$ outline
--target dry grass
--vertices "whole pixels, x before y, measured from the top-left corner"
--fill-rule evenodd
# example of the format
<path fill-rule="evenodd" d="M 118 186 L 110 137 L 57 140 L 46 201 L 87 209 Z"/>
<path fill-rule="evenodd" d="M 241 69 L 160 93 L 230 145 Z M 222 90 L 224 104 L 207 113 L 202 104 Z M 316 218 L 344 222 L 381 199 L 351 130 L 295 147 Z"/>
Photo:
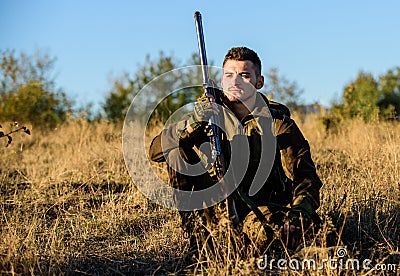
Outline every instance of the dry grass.
<path fill-rule="evenodd" d="M 274 273 L 258 270 L 256 264 L 258 256 L 250 249 L 248 255 L 232 254 L 225 236 L 218 240 L 219 256 L 204 255 L 203 261 L 186 268 L 182 260 L 188 242 L 182 237 L 177 212 L 160 207 L 148 201 L 135 187 L 126 170 L 121 149 L 121 126 L 105 123 L 89 123 L 78 120 L 47 133 L 36 133 L 34 128 L 30 137 L 22 133 L 14 136 L 14 142 L 8 147 L 0 147 L 1 158 L 0 175 L 0 210 L 1 214 L 0 251 L 0 274 L 164 274 L 168 273 L 247 274 Z M 321 207 L 319 212 L 326 222 L 318 238 L 321 247 L 327 247 L 328 234 L 335 226 L 338 237 L 333 239 L 334 243 L 340 238 L 354 258 L 370 258 L 374 263 L 399 263 L 400 211 L 400 125 L 392 123 L 368 124 L 355 121 L 339 127 L 334 133 L 326 133 L 318 119 L 312 118 L 299 125 L 311 144 L 313 157 L 324 184 L 321 194 Z M 327 275 L 352 274 L 357 271 L 334 271 L 324 270 L 319 272 Z M 356 273 L 376 274 L 378 271 L 360 271 Z M 307 270 L 296 274 L 307 275 Z M 136 173 L 141 174 L 140 165 Z"/>

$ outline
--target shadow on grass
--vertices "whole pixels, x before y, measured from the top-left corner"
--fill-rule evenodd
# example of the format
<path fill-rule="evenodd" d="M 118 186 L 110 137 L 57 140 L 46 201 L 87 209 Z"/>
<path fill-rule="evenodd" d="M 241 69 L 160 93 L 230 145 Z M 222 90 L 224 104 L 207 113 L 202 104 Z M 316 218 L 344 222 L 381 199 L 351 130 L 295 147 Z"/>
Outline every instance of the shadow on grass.
<path fill-rule="evenodd" d="M 341 229 L 341 239 L 353 256 L 363 259 L 370 259 L 376 262 L 393 263 L 400 263 L 400 209 L 395 205 L 383 208 L 381 199 L 373 199 L 361 204 L 353 206 L 353 210 L 348 215 L 338 214 L 332 215 L 337 229 Z"/>
<path fill-rule="evenodd" d="M 164 275 L 169 274 L 180 275 L 184 275 L 188 273 L 185 269 L 185 265 L 182 260 L 178 258 L 162 261 L 158 261 L 153 259 L 147 258 L 117 259 L 113 259 L 95 256 L 91 257 L 87 256 L 88 257 L 73 259 L 61 268 L 61 273 L 68 275 Z"/>

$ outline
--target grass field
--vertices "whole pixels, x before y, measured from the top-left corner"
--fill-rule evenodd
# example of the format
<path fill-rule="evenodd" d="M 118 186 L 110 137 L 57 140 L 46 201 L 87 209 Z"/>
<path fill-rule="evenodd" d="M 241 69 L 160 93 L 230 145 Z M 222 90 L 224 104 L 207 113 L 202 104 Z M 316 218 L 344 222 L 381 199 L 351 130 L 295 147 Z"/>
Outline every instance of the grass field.
<path fill-rule="evenodd" d="M 179 227 L 180 221 L 176 211 L 162 208 L 146 199 L 135 187 L 127 172 L 124 162 L 121 142 L 122 126 L 104 122 L 90 124 L 85 121 L 76 121 L 62 125 L 56 129 L 45 133 L 32 129 L 32 136 L 21 133 L 14 135 L 12 144 L 5 148 L 6 139 L 0 139 L 1 164 L 0 169 L 0 271 L 2 275 L 25 274 L 45 275 L 50 274 L 80 274 L 85 275 L 108 274 L 166 274 L 170 273 L 205 274 L 272 274 L 280 272 L 299 275 L 319 274 L 330 275 L 350 275 L 361 274 L 372 275 L 389 273 L 400 274 L 400 124 L 392 123 L 365 124 L 359 120 L 343 124 L 333 131 L 326 132 L 319 119 L 310 117 L 299 125 L 310 143 L 313 157 L 324 185 L 321 191 L 321 206 L 318 212 L 324 220 L 324 225 L 318 238 L 322 248 L 330 246 L 326 242 L 327 233 L 336 233 L 337 246 L 346 246 L 349 256 L 360 260 L 371 259 L 371 270 L 344 270 L 325 268 L 318 271 L 299 271 L 259 270 L 256 263 L 259 256 L 251 254 L 245 258 L 224 254 L 214 257 L 208 256 L 204 262 L 186 267 L 182 260 L 187 244 Z M 139 163 L 136 174 L 142 174 Z"/>

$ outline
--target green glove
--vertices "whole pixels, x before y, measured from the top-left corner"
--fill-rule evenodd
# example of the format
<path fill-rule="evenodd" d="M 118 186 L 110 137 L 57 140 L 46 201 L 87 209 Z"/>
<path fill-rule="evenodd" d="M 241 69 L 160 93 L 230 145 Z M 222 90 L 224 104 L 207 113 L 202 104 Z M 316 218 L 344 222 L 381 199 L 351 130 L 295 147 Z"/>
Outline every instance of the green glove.
<path fill-rule="evenodd" d="M 189 122 L 190 127 L 195 131 L 199 129 L 201 127 L 207 124 L 209 118 L 213 115 L 213 111 L 211 103 L 208 98 L 204 95 L 198 99 L 196 103 L 195 101 L 193 115 L 190 117 Z"/>
<path fill-rule="evenodd" d="M 285 243 L 288 249 L 293 250 L 297 249 L 301 243 L 302 239 L 307 232 L 311 225 L 311 218 L 305 213 L 295 210 L 291 209 L 291 210 L 287 212 L 284 221 L 285 225 L 281 227 L 288 230 L 281 230 L 283 240 Z M 295 227 L 292 231 L 292 227 Z M 287 224 L 287 229 L 286 227 Z"/>
<path fill-rule="evenodd" d="M 293 250 L 297 248 L 301 243 L 303 236 L 308 234 L 312 224 L 312 217 L 311 217 L 313 210 L 311 205 L 308 200 L 305 196 L 301 195 L 295 199 L 291 208 L 285 215 L 283 229 L 289 229 L 282 231 L 284 240 L 288 248 Z"/>
<path fill-rule="evenodd" d="M 181 121 L 177 123 L 176 127 L 176 131 L 177 135 L 180 139 L 185 139 L 191 136 L 186 129 L 188 124 L 193 130 L 195 132 L 199 129 L 206 126 L 210 117 L 213 115 L 213 111 L 211 103 L 207 97 L 204 95 L 197 99 L 197 100 L 194 104 L 194 109 L 191 115 L 188 120 Z"/>

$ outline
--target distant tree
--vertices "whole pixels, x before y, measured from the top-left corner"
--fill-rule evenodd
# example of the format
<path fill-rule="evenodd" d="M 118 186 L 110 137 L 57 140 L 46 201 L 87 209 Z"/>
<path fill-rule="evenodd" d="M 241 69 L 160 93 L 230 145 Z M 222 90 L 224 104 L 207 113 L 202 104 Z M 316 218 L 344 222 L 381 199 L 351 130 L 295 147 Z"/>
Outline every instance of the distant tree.
<path fill-rule="evenodd" d="M 103 106 L 103 109 L 107 118 L 114 121 L 123 120 L 132 101 L 138 92 L 148 83 L 155 78 L 166 72 L 170 71 L 178 66 L 178 62 L 171 56 L 167 56 L 161 51 L 157 60 L 152 60 L 149 55 L 146 56 L 145 63 L 138 68 L 133 77 L 129 77 L 129 73 L 125 72 L 122 76 L 115 79 L 112 85 L 111 91 L 107 97 Z"/>
<path fill-rule="evenodd" d="M 110 93 L 106 97 L 105 104 L 103 105 L 103 109 L 105 113 L 107 119 L 115 121 L 122 119 L 125 115 L 127 111 L 135 93 L 137 91 L 134 87 L 134 82 L 129 77 L 129 75 L 126 71 L 121 77 L 114 79 Z"/>
<path fill-rule="evenodd" d="M 391 69 L 385 74 L 379 77 L 379 87 L 380 93 L 377 104 L 383 117 L 388 118 L 392 118 L 400 115 L 400 67 L 396 67 L 398 68 Z"/>
<path fill-rule="evenodd" d="M 351 118 L 360 117 L 367 121 L 378 119 L 379 109 L 377 105 L 378 98 L 380 93 L 378 89 L 378 83 L 372 74 L 366 72 L 360 71 L 357 76 L 355 80 L 350 83 L 345 87 L 343 95 L 343 113 L 345 117 Z"/>
<path fill-rule="evenodd" d="M 68 114 L 67 109 L 70 105 L 64 93 L 55 93 L 46 90 L 41 82 L 37 81 L 37 82 L 32 81 L 32 82 L 20 86 L 16 92 L 17 93 L 6 93 L 1 99 L 0 114 L 2 120 L 22 122 L 30 122 L 36 126 L 47 127 L 54 127 L 58 124 L 66 120 Z"/>
<path fill-rule="evenodd" d="M 151 82 L 163 74 L 178 68 L 183 67 L 182 63 L 174 58 L 174 56 L 167 56 L 161 51 L 156 59 L 151 59 L 149 55 L 146 56 L 145 63 L 138 68 L 132 77 L 126 72 L 120 77 L 114 80 L 110 93 L 106 98 L 103 110 L 107 118 L 114 121 L 118 121 L 124 119 L 130 105 L 137 93 L 148 84 L 152 83 L 154 90 L 149 98 L 133 107 L 134 110 L 130 110 L 131 114 L 135 114 L 139 116 L 149 110 L 149 106 L 157 99 L 163 99 L 154 112 L 157 117 L 166 119 L 176 110 L 186 104 L 193 102 L 202 92 L 201 87 L 191 87 L 176 91 L 170 91 L 174 87 L 179 87 L 180 84 L 190 83 L 191 78 L 199 78 L 201 73 L 199 68 L 187 68 L 183 70 L 184 74 L 179 73 L 175 74 L 171 73 L 169 78 L 159 78 L 157 82 Z M 199 61 L 197 55 L 193 54 L 187 63 L 190 65 L 198 65 Z M 209 76 L 214 77 L 218 74 L 212 71 Z"/>
<path fill-rule="evenodd" d="M 13 50 L 0 51 L 1 56 L 0 73 L 0 120 L 5 121 L 17 121 L 23 123 L 29 122 L 36 126 L 45 127 L 54 127 L 59 123 L 64 122 L 71 111 L 72 104 L 61 89 L 56 90 L 52 75 L 55 59 L 43 52 L 38 51 L 31 55 L 21 53 L 18 57 Z"/>
<path fill-rule="evenodd" d="M 8 49 L 3 51 L 0 50 L 1 57 L 0 70 L 1 93 L 15 92 L 18 88 L 20 86 L 34 81 L 42 83 L 45 89 L 49 89 L 54 87 L 54 79 L 52 75 L 55 62 L 55 58 L 42 51 L 37 50 L 31 55 L 21 52 L 18 57 L 13 49 Z"/>
<path fill-rule="evenodd" d="M 286 104 L 292 111 L 296 109 L 300 104 L 301 98 L 302 93 L 303 95 L 303 90 L 299 88 L 299 86 L 296 81 L 290 81 L 284 76 L 278 75 L 278 68 L 272 68 L 265 74 L 265 92 L 270 99 Z"/>
<path fill-rule="evenodd" d="M 343 121 L 343 119 L 361 118 L 368 122 L 379 119 L 390 119 L 399 118 L 400 110 L 400 67 L 397 67 L 378 77 L 378 80 L 370 73 L 362 71 L 359 72 L 355 80 L 351 81 L 344 89 L 341 101 L 337 101 L 331 104 L 330 113 L 324 119 L 324 123 L 327 129 L 333 129 Z"/>

